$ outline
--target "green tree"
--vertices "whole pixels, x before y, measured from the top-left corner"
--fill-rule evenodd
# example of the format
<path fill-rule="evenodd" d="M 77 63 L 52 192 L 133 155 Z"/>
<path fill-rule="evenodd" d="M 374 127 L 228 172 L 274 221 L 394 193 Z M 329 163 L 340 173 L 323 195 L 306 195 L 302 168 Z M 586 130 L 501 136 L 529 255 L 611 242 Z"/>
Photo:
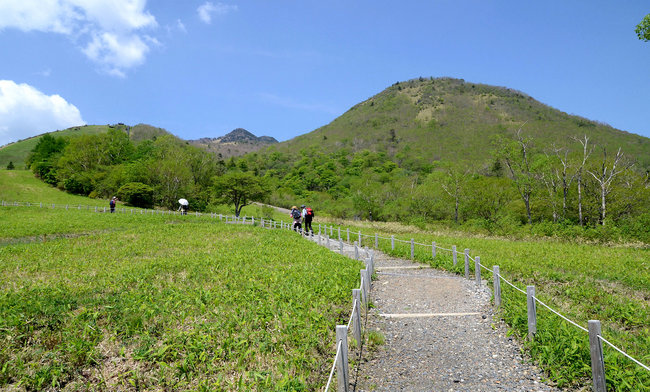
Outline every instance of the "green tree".
<path fill-rule="evenodd" d="M 642 20 L 636 27 L 635 31 L 639 39 L 646 42 L 650 41 L 650 14 L 647 14 Z"/>
<path fill-rule="evenodd" d="M 231 172 L 219 177 L 215 177 L 214 184 L 214 194 L 218 201 L 234 205 L 235 209 L 235 214 L 238 218 L 243 207 L 250 204 L 254 201 L 263 201 L 270 193 L 268 186 L 263 178 L 256 176 L 249 172 Z"/>
<path fill-rule="evenodd" d="M 15 167 L 12 161 L 11 160 L 7 166 L 7 170 L 11 170 L 15 169 Z"/>

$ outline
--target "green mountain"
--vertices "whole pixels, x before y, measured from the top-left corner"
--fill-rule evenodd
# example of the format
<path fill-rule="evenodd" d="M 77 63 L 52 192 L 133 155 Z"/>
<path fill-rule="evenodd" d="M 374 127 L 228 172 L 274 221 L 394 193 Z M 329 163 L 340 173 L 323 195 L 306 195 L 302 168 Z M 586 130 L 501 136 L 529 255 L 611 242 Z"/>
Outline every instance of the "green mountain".
<path fill-rule="evenodd" d="M 565 113 L 539 102 L 524 93 L 506 88 L 466 82 L 460 79 L 444 78 L 420 78 L 395 84 L 376 95 L 356 105 L 329 124 L 303 135 L 269 148 L 270 151 L 291 152 L 317 145 L 320 151 L 329 153 L 343 148 L 353 152 L 365 149 L 384 152 L 398 160 L 422 160 L 429 163 L 440 160 L 451 161 L 467 160 L 476 163 L 482 163 L 490 159 L 491 140 L 498 135 L 511 137 L 520 127 L 525 136 L 532 138 L 536 147 L 546 149 L 552 146 L 571 146 L 575 152 L 579 147 L 571 138 L 589 135 L 590 141 L 611 150 L 621 148 L 627 156 L 636 159 L 641 167 L 650 168 L 650 138 L 618 130 L 608 125 Z"/>
<path fill-rule="evenodd" d="M 139 124 L 131 127 L 120 123 L 113 125 L 89 125 L 74 127 L 49 133 L 55 137 L 63 136 L 68 137 L 78 136 L 86 134 L 90 135 L 106 133 L 111 128 L 122 129 L 129 134 L 129 138 L 134 141 L 138 141 L 150 139 L 170 133 L 163 129 L 144 124 Z M 44 134 L 22 140 L 0 147 L 0 168 L 5 168 L 11 160 L 18 169 L 23 169 L 27 158 L 32 149 L 33 149 Z"/>

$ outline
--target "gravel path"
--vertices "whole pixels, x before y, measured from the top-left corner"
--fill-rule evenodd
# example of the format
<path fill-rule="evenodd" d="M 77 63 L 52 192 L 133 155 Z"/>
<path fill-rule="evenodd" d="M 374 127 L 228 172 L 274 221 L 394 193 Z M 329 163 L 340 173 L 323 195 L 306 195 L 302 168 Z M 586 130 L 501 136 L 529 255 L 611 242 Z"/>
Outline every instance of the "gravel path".
<path fill-rule="evenodd" d="M 494 323 L 489 290 L 484 287 L 477 289 L 475 281 L 426 267 L 407 260 L 393 258 L 375 251 L 375 267 L 377 278 L 373 283 L 370 297 L 374 306 L 368 314 L 367 329 L 377 331 L 385 337 L 385 343 L 372 352 L 364 351 L 362 360 L 355 372 L 351 369 L 351 391 L 559 391 L 543 383 L 541 371 L 523 358 L 518 342 L 507 336 L 505 327 Z M 346 244 L 343 252 L 353 258 L 354 247 Z M 330 241 L 330 249 L 339 253 L 339 241 Z"/>

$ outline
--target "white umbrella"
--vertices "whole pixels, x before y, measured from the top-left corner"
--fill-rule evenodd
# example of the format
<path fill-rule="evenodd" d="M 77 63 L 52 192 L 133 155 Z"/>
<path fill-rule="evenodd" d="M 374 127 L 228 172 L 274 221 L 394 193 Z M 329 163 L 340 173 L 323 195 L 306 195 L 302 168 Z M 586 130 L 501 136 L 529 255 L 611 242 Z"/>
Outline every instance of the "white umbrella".
<path fill-rule="evenodd" d="M 182 205 L 189 205 L 189 202 L 185 199 L 182 198 L 177 201 Z"/>

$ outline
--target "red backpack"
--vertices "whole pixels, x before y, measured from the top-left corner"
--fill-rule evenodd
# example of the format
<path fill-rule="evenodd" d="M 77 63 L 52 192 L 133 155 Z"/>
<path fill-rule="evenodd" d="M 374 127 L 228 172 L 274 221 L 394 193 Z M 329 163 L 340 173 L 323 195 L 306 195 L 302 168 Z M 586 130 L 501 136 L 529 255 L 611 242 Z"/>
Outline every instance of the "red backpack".
<path fill-rule="evenodd" d="M 306 215 L 312 218 L 314 217 L 314 214 L 312 209 L 308 207 L 306 209 Z"/>

